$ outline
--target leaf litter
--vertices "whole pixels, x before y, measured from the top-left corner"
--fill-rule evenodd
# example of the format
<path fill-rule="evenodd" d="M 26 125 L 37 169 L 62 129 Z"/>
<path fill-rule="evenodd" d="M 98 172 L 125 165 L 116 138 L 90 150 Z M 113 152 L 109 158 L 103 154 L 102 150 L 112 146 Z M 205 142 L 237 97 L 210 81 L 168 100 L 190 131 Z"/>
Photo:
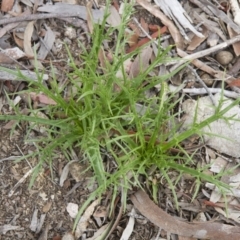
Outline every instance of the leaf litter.
<path fill-rule="evenodd" d="M 219 92 L 223 92 L 225 96 L 223 101 L 226 106 L 232 102 L 231 98 L 239 98 L 238 60 L 239 50 L 239 14 L 234 1 L 230 1 L 230 6 L 225 9 L 223 3 L 217 5 L 215 1 L 193 0 L 181 2 L 177 1 L 164 1 L 156 0 L 157 8 L 153 4 L 143 0 L 136 0 L 137 3 L 149 12 L 147 16 L 153 19 L 154 15 L 158 20 L 160 31 L 152 31 L 150 27 L 151 22 L 144 22 L 144 15 L 131 28 L 135 33 L 132 44 L 126 51 L 130 52 L 149 42 L 133 60 L 125 63 L 125 72 L 130 76 L 136 76 L 149 66 L 154 55 L 154 44 L 152 40 L 161 37 L 162 45 L 175 44 L 177 55 L 182 58 L 182 63 L 189 60 L 199 73 L 207 73 L 212 82 L 211 86 L 203 87 L 196 79 L 198 75 L 192 76 L 192 86 L 185 77 L 186 70 L 182 70 L 181 84 L 185 83 L 179 93 L 185 94 L 188 99 L 181 106 L 186 113 L 182 127 L 186 127 L 196 119 L 200 122 L 214 113 L 209 93 L 214 94 L 215 101 L 220 101 Z M 77 4 L 74 0 L 72 5 L 65 2 L 54 2 L 52 6 L 43 1 L 1 1 L 1 11 L 5 14 L 0 21 L 2 27 L 0 34 L 5 40 L 0 42 L 1 52 L 0 58 L 1 65 L 14 70 L 19 67 L 22 74 L 33 80 L 39 77 L 31 70 L 35 68 L 44 69 L 43 79 L 48 82 L 51 78 L 50 63 L 63 74 L 69 70 L 66 66 L 67 54 L 62 46 L 63 41 L 70 45 L 70 50 L 79 54 L 76 39 L 80 37 L 87 45 L 89 41 L 86 35 L 93 24 L 87 10 L 89 7 Z M 239 209 L 237 200 L 240 196 L 239 189 L 239 172 L 236 166 L 238 162 L 240 145 L 238 137 L 239 121 L 228 122 L 220 120 L 205 129 L 209 134 L 204 135 L 205 144 L 213 151 L 222 155 L 217 157 L 210 157 L 211 166 L 208 170 L 209 174 L 218 174 L 235 169 L 228 174 L 228 179 L 222 177 L 222 181 L 230 186 L 235 186 L 232 191 L 227 192 L 227 198 L 221 193 L 217 187 L 207 184 L 198 192 L 199 198 L 204 204 L 199 208 L 194 202 L 190 204 L 189 197 L 194 193 L 188 189 L 194 188 L 188 175 L 182 179 L 183 183 L 189 181 L 189 186 L 182 186 L 178 193 L 182 202 L 189 203 L 191 208 L 211 220 L 211 212 L 209 207 L 219 213 L 221 222 L 216 224 L 212 218 L 211 223 L 205 222 L 191 223 L 182 222 L 193 218 L 194 214 L 189 215 L 184 210 L 184 206 L 181 211 L 185 218 L 178 216 L 182 221 L 176 220 L 160 208 L 169 206 L 162 204 L 158 208 L 143 191 L 138 191 L 131 196 L 134 207 L 151 222 L 156 226 L 151 237 L 158 236 L 160 227 L 162 239 L 167 239 L 167 235 L 175 234 L 179 235 L 179 239 L 183 237 L 219 239 L 239 239 Z M 27 236 L 20 232 L 27 229 L 27 225 L 31 227 L 31 232 L 41 233 L 38 239 L 47 239 L 48 232 L 56 233 L 65 219 L 63 212 L 59 226 L 45 223 L 45 216 L 43 212 L 38 220 L 37 214 L 43 205 L 42 200 L 37 200 L 27 217 L 31 216 L 32 222 L 21 222 L 11 225 L 5 214 L 13 214 L 14 209 L 2 210 L 0 217 L 0 233 L 5 235 L 9 232 L 9 238 L 13 232 L 25 239 L 31 239 L 31 233 Z M 46 186 L 55 190 L 54 197 L 59 198 L 58 191 L 65 191 L 64 187 L 72 181 L 81 182 L 81 177 L 68 176 L 69 169 L 63 156 L 59 155 L 55 161 L 54 170 L 60 178 L 58 182 L 60 188 L 56 187 L 56 182 L 51 182 L 47 170 L 37 179 L 36 186 L 45 181 L 49 182 Z M 14 73 L 0 71 L 0 88 L 2 92 L 11 93 L 27 88 L 27 84 L 15 77 Z M 8 196 L 3 194 L 1 199 L 6 207 L 8 197 L 14 198 L 19 188 L 26 187 L 25 180 L 32 170 L 27 169 L 27 164 L 16 163 L 16 168 L 21 177 Z M 75 235 L 75 239 L 86 233 L 95 209 L 101 203 L 97 200 L 90 205 L 80 219 Z M 130 239 L 134 228 L 142 230 L 145 226 L 134 222 L 134 212 L 127 223 L 127 218 L 124 218 L 124 228 L 120 225 L 116 226 L 116 231 L 120 239 Z M 116 28 L 121 23 L 121 8 L 115 0 L 107 23 Z M 55 101 L 41 93 L 29 95 L 33 102 L 38 102 L 35 107 L 43 105 L 54 105 Z M 90 13 L 94 22 L 101 22 L 103 18 L 103 8 L 94 8 Z M 234 56 L 227 64 L 222 64 L 222 60 L 215 56 L 223 51 L 227 51 Z M 66 33 L 64 37 L 61 31 L 67 23 L 71 23 L 73 27 L 78 27 L 72 36 Z M 95 234 L 86 239 L 93 239 L 96 234 L 100 235 L 112 225 L 109 223 L 97 226 Z M 11 155 L 19 156 L 19 150 L 9 150 L 3 147 L 1 158 L 5 158 Z M 106 57 L 109 52 L 104 48 L 99 56 L 100 63 L 104 68 Z M 74 239 L 74 235 L 70 232 L 71 224 L 62 233 L 63 238 Z M 239 117 L 239 107 L 234 107 L 228 114 L 234 117 Z M 14 178 L 10 177 L 10 182 L 1 181 L 2 187 L 14 186 Z M 2 163 L 1 176 L 6 177 L 4 169 L 12 165 L 6 161 Z M 165 67 L 173 71 L 180 62 L 168 63 Z M 3 101 L 2 114 L 13 114 Z M 65 199 L 57 207 L 58 211 L 55 216 L 61 211 L 66 209 Z M 23 144 L 24 153 L 37 150 Z M 144 42 L 140 32 L 136 33 L 139 23 L 143 30 Z M 171 196 L 167 192 L 170 186 L 164 185 L 166 193 L 161 199 Z M 33 197 L 38 191 L 36 187 L 35 190 L 19 190 L 24 192 L 30 191 Z M 64 85 L 67 80 L 61 76 L 58 85 Z M 15 131 L 14 135 L 25 135 L 23 126 L 21 131 Z M 4 128 L 1 128 L 0 138 L 4 139 Z M 79 207 L 83 202 L 79 202 L 76 197 L 75 201 Z M 232 225 L 228 224 L 228 219 L 233 220 Z M 197 116 L 192 114 L 197 107 Z M 217 138 L 212 135 L 221 135 L 223 138 Z M 35 130 L 33 134 L 34 138 L 38 137 Z M 200 96 L 197 103 L 195 95 Z M 200 94 L 209 94 L 201 98 Z M 37 59 L 33 60 L 36 51 Z M 80 195 L 85 193 L 83 188 Z M 164 39 L 164 34 L 169 37 Z M 65 165 L 65 170 L 60 168 Z M 177 177 L 172 173 L 172 178 Z M 200 157 L 205 158 L 204 153 Z M 68 198 L 68 204 L 72 203 Z M 37 161 L 32 159 L 32 163 Z M 184 196 L 188 192 L 188 197 Z M 11 143 L 10 136 L 8 140 Z"/>

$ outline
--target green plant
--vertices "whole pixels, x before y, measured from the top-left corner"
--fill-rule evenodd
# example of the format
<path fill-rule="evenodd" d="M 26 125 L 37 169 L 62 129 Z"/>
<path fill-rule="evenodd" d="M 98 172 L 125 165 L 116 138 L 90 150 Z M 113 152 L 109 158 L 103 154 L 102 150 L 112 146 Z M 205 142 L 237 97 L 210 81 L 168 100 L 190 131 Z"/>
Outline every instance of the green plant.
<path fill-rule="evenodd" d="M 175 186 L 179 179 L 173 182 L 168 175 L 169 170 L 174 170 L 180 173 L 188 173 L 195 177 L 199 187 L 202 180 L 214 183 L 218 187 L 229 187 L 217 179 L 217 175 L 213 177 L 204 174 L 202 169 L 195 169 L 192 165 L 192 156 L 182 149 L 181 142 L 194 134 L 201 134 L 201 129 L 218 119 L 233 106 L 238 104 L 238 100 L 225 109 L 216 108 L 216 114 L 200 123 L 194 123 L 187 131 L 180 133 L 176 130 L 180 127 L 175 123 L 175 109 L 180 101 L 173 101 L 174 93 L 169 93 L 166 80 L 177 73 L 180 69 L 163 76 L 150 76 L 150 72 L 160 63 L 166 62 L 171 46 L 164 50 L 159 48 L 156 57 L 148 68 L 140 72 L 138 76 L 131 79 L 126 75 L 123 64 L 128 59 L 133 59 L 137 52 L 125 54 L 124 50 L 126 43 L 124 30 L 132 12 L 132 5 L 126 3 L 121 25 L 117 29 L 110 27 L 106 28 L 106 17 L 101 25 L 94 25 L 94 32 L 92 36 L 92 44 L 90 49 L 81 48 L 84 53 L 80 56 L 83 62 L 81 66 L 77 66 L 70 52 L 68 52 L 72 71 L 68 73 L 69 82 L 78 90 L 66 100 L 63 95 L 64 86 L 60 88 L 55 76 L 48 85 L 43 83 L 41 74 L 36 70 L 38 81 L 33 82 L 20 74 L 22 73 L 3 69 L 29 82 L 29 88 L 27 92 L 43 93 L 56 102 L 56 105 L 41 107 L 37 111 L 45 112 L 50 118 L 46 119 L 37 117 L 35 109 L 30 109 L 31 115 L 22 115 L 17 108 L 14 116 L 0 116 L 1 120 L 12 120 L 32 122 L 36 125 L 41 124 L 47 125 L 46 134 L 42 138 L 35 141 L 39 151 L 31 155 L 38 155 L 39 162 L 35 169 L 31 184 L 45 161 L 51 165 L 52 158 L 59 151 L 63 152 L 68 159 L 71 148 L 79 148 L 88 160 L 98 185 L 97 190 L 92 193 L 81 209 L 78 216 L 82 214 L 85 208 L 94 198 L 102 195 L 107 189 L 112 188 L 114 201 L 121 186 L 122 192 L 122 203 L 126 204 L 127 191 L 132 184 L 143 185 L 139 180 L 139 175 L 147 175 L 148 169 L 153 166 L 159 171 L 167 181 L 177 203 L 177 197 L 175 191 Z M 116 30 L 118 35 L 112 55 L 113 59 L 111 63 L 105 61 L 105 68 L 100 68 L 98 56 L 101 50 L 103 41 L 110 38 Z M 113 158 L 117 166 L 114 172 L 107 172 L 100 153 L 103 147 Z M 151 98 L 145 97 L 145 91 L 158 84 L 162 85 L 158 96 Z M 140 113 L 136 108 L 136 103 L 141 103 L 144 107 L 144 112 Z M 117 78 L 116 74 L 120 69 L 124 78 Z M 172 149 L 179 149 L 179 153 L 172 155 Z M 55 118 L 60 113 L 64 115 L 64 119 Z M 115 90 L 116 85 L 118 90 Z"/>

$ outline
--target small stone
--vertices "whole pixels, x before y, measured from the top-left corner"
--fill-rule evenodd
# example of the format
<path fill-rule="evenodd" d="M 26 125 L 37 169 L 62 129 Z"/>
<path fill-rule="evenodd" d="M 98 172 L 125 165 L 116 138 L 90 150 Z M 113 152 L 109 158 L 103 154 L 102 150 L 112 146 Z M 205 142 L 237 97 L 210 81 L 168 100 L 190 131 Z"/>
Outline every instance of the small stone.
<path fill-rule="evenodd" d="M 212 86 L 212 85 L 214 81 L 214 80 L 209 74 L 205 73 L 201 75 L 201 78 L 207 86 Z"/>
<path fill-rule="evenodd" d="M 75 218 L 77 216 L 78 210 L 78 205 L 74 203 L 70 202 L 69 202 L 66 209 L 70 216 L 70 217 Z"/>
<path fill-rule="evenodd" d="M 72 40 L 75 39 L 76 39 L 77 36 L 76 31 L 75 29 L 71 27 L 67 27 L 65 31 L 64 36 Z"/>
<path fill-rule="evenodd" d="M 228 65 L 233 59 L 233 54 L 231 52 L 227 51 L 221 51 L 217 53 L 216 56 L 216 60 L 222 65 Z"/>

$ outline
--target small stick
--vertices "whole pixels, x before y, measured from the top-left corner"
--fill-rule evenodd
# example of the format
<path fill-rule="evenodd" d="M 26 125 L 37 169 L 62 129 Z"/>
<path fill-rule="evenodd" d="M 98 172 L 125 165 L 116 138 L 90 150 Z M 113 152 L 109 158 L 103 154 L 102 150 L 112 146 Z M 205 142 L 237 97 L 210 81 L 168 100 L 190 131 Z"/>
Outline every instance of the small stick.
<path fill-rule="evenodd" d="M 33 172 L 34 168 L 31 169 L 26 173 L 24 175 L 14 186 L 10 191 L 8 195 L 8 197 L 11 197 L 14 193 L 17 188 L 22 184 L 20 183 L 23 183 L 28 176 Z"/>
<path fill-rule="evenodd" d="M 33 171 L 35 168 L 32 168 L 31 165 L 27 159 L 28 158 L 25 158 L 27 162 L 31 169 L 27 172 L 26 172 L 22 178 L 18 181 L 10 191 L 8 195 L 8 197 L 11 197 L 14 193 L 15 191 L 25 180 Z M 21 154 L 24 156 L 23 152 L 21 150 L 17 144 L 17 147 Z"/>
<path fill-rule="evenodd" d="M 208 55 L 212 53 L 216 52 L 229 46 L 235 43 L 240 41 L 240 35 L 238 35 L 234 37 L 233 38 L 226 41 L 217 45 L 202 51 L 201 51 L 188 55 L 180 60 L 180 61 L 178 60 L 170 62 L 169 65 L 175 63 L 177 63 L 178 68 L 180 66 L 187 61 L 197 59 Z M 176 66 L 175 69 L 177 68 Z"/>
<path fill-rule="evenodd" d="M 12 161 L 17 159 L 21 157 L 22 156 L 12 156 L 8 157 L 5 158 L 1 159 L 0 158 L 0 163 L 4 161 L 8 161 L 8 160 Z"/>
<path fill-rule="evenodd" d="M 188 65 L 187 67 L 191 70 L 197 79 L 204 88 L 208 94 L 211 100 L 215 107 L 216 105 L 217 107 L 217 105 L 214 99 L 212 94 L 209 90 L 207 86 L 204 82 L 200 77 L 196 71 L 192 66 Z"/>
<path fill-rule="evenodd" d="M 78 17 L 81 16 L 80 13 L 72 12 L 74 13 L 60 13 L 62 14 L 57 13 L 41 14 L 32 14 L 27 16 L 23 16 L 8 18 L 0 19 L 0 25 L 25 21 L 31 21 L 43 19 L 54 18 L 74 17 Z"/>
<path fill-rule="evenodd" d="M 134 16 L 133 19 L 133 20 L 142 31 L 145 35 L 146 36 L 151 40 L 152 40 L 152 37 L 148 34 L 149 33 L 145 31 L 145 30 Z M 157 42 L 153 41 L 157 44 L 159 43 Z"/>
<path fill-rule="evenodd" d="M 222 93 L 224 96 L 229 97 L 234 99 L 238 99 L 240 96 L 240 94 L 232 91 L 224 90 L 223 90 L 219 88 L 208 88 L 208 91 L 215 94 L 216 93 Z M 206 94 L 207 92 L 205 88 L 186 88 L 181 90 L 183 91 L 181 92 L 192 94 L 198 94 L 196 95 L 202 94 Z"/>
<path fill-rule="evenodd" d="M 22 154 L 23 157 L 24 155 L 22 151 L 18 145 L 17 143 L 16 146 L 21 154 Z M 26 157 L 25 159 L 30 168 L 31 170 L 32 168 L 32 167 L 30 163 Z"/>

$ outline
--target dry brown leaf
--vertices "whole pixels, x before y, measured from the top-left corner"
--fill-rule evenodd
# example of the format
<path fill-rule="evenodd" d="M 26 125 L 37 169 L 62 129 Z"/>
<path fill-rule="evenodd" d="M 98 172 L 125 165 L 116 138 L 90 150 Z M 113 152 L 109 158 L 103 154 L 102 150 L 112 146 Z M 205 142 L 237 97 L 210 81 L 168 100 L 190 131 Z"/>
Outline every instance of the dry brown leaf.
<path fill-rule="evenodd" d="M 131 59 L 128 58 L 128 59 L 123 62 L 123 67 L 121 67 L 117 70 L 116 75 L 116 77 L 123 82 L 124 76 L 125 74 L 125 76 L 129 76 L 129 74 L 131 67 L 132 63 Z M 121 91 L 121 87 L 117 84 L 115 82 L 113 88 L 115 92 L 119 92 Z"/>
<path fill-rule="evenodd" d="M 54 240 L 63 240 L 63 238 L 58 234 L 57 234 L 51 239 Z M 73 238 L 72 238 L 73 240 L 75 239 Z M 64 236 L 63 235 L 63 237 L 64 237 Z M 65 238 L 65 240 L 66 240 L 66 239 Z M 68 238 L 68 240 L 69 240 L 69 239 Z"/>
<path fill-rule="evenodd" d="M 57 103 L 55 101 L 43 94 L 37 94 L 33 92 L 32 93 L 31 91 L 30 96 L 32 100 L 37 102 L 40 103 L 48 105 L 56 105 Z"/>
<path fill-rule="evenodd" d="M 192 38 L 190 43 L 187 49 L 188 51 L 192 51 L 196 49 L 202 42 L 204 42 L 207 37 L 208 37 L 209 31 L 205 26 L 202 26 L 202 33 L 204 37 L 200 37 L 196 35 L 195 34 L 193 38 Z"/>
<path fill-rule="evenodd" d="M 32 4 L 31 0 L 22 0 L 20 1 L 26 5 L 31 8 L 32 6 L 33 8 L 33 2 Z"/>
<path fill-rule="evenodd" d="M 15 124 L 17 124 L 18 121 L 16 120 L 10 120 L 8 123 L 3 126 L 3 129 L 12 129 Z M 26 108 L 23 109 L 19 112 L 24 115 L 27 115 L 29 112 L 30 111 Z"/>
<path fill-rule="evenodd" d="M 119 13 L 119 11 L 120 7 L 118 1 L 117 0 L 113 0 L 112 3 L 112 4 L 116 9 Z"/>
<path fill-rule="evenodd" d="M 236 80 L 232 80 L 229 84 L 229 86 L 233 86 L 240 87 L 240 79 L 234 79 Z"/>
<path fill-rule="evenodd" d="M 46 26 L 47 31 L 46 32 L 45 36 L 43 40 L 43 42 L 41 42 L 41 46 L 38 53 L 38 58 L 44 60 L 47 56 L 47 55 L 50 51 L 52 48 L 55 41 L 55 35 L 51 29 L 51 28 Z"/>
<path fill-rule="evenodd" d="M 62 187 L 64 183 L 64 182 L 67 178 L 69 172 L 69 168 L 70 166 L 73 162 L 77 162 L 77 160 L 73 160 L 67 163 L 62 171 L 60 178 L 59 186 L 60 185 Z"/>
<path fill-rule="evenodd" d="M 131 79 L 132 78 L 136 77 L 139 73 L 145 70 L 149 66 L 149 62 L 151 58 L 153 51 L 151 47 L 150 46 L 146 46 L 142 51 L 136 58 L 131 66 L 129 75 Z"/>
<path fill-rule="evenodd" d="M 14 2 L 14 0 L 2 0 L 1 7 L 1 11 L 3 12 L 7 12 L 11 10 L 13 6 Z"/>
<path fill-rule="evenodd" d="M 102 46 L 99 50 L 98 56 L 99 62 L 100 60 L 100 65 L 102 69 L 103 72 L 106 73 L 106 60 L 107 60 L 105 52 Z"/>
<path fill-rule="evenodd" d="M 152 5 L 151 4 L 144 0 L 137 0 L 137 1 L 139 4 L 153 15 L 161 20 L 164 25 L 167 26 L 171 35 L 174 40 L 175 43 L 178 48 L 182 49 L 184 45 L 184 42 L 182 37 L 178 30 L 175 26 L 161 11 L 157 9 Z"/>
<path fill-rule="evenodd" d="M 135 23 L 131 22 L 127 25 L 133 30 L 133 31 L 136 35 L 140 36 L 141 35 L 141 31 L 137 25 Z M 149 31 L 147 28 L 147 33 Z"/>
<path fill-rule="evenodd" d="M 128 223 L 126 227 L 123 232 L 121 237 L 120 240 L 129 240 L 130 237 L 134 229 L 135 221 L 134 214 L 135 216 L 136 212 L 134 208 L 135 207 L 133 207 L 130 213 L 130 215 Z"/>
<path fill-rule="evenodd" d="M 139 48 L 147 43 L 151 41 L 151 39 L 155 39 L 159 37 L 163 34 L 168 30 L 166 26 L 164 26 L 161 28 L 159 27 L 156 32 L 155 31 L 152 35 L 151 33 L 151 38 L 146 37 L 141 39 L 139 42 L 136 42 L 138 43 L 130 47 L 127 51 L 127 53 L 129 53 L 133 51 L 137 48 Z"/>
<path fill-rule="evenodd" d="M 106 224 L 101 227 L 95 232 L 93 237 L 86 239 L 89 240 L 98 240 L 104 236 L 106 236 L 106 232 L 107 234 L 111 226 L 111 222 L 107 224 Z"/>
<path fill-rule="evenodd" d="M 207 37 L 207 42 L 208 46 L 212 47 L 217 45 L 219 41 L 219 37 L 220 39 L 219 35 L 213 32 L 210 32 L 208 38 Z"/>
<path fill-rule="evenodd" d="M 110 6 L 110 10 L 109 8 L 110 13 L 109 17 L 107 19 L 107 23 L 111 25 L 112 27 L 116 27 L 120 25 L 121 23 L 121 18 L 119 14 L 119 13 L 114 6 Z"/>
<path fill-rule="evenodd" d="M 34 53 L 32 49 L 31 42 L 31 40 L 34 28 L 34 21 L 30 21 L 32 22 L 29 22 L 25 30 L 24 35 L 24 50 L 25 52 L 28 56 L 33 58 L 34 57 Z"/>
<path fill-rule="evenodd" d="M 23 50 L 24 46 L 23 43 L 23 39 L 22 39 L 18 37 L 18 32 L 17 34 L 15 30 L 14 29 L 13 34 L 14 40 L 18 47 L 22 48 Z"/>
<path fill-rule="evenodd" d="M 207 222 L 189 223 L 183 222 L 168 214 L 156 205 L 148 196 L 144 191 L 140 190 L 132 195 L 131 199 L 134 205 L 142 215 L 144 215 L 147 219 L 160 228 L 170 233 L 177 234 L 181 236 L 197 238 L 201 239 L 222 240 L 240 240 L 240 227 L 224 224 L 212 222 Z"/>
<path fill-rule="evenodd" d="M 218 207 L 214 207 L 215 210 L 227 219 L 230 219 L 234 221 L 239 224 L 240 222 L 240 213 L 239 209 L 233 209 L 230 207 L 227 208 L 227 211 L 223 209 Z"/>
<path fill-rule="evenodd" d="M 16 120 L 10 120 L 8 123 L 3 126 L 3 129 L 12 129 L 14 125 L 16 125 L 18 121 Z"/>
<path fill-rule="evenodd" d="M 139 38 L 141 33 L 139 28 L 133 23 L 129 23 L 128 26 L 134 31 L 125 31 L 125 33 L 127 37 L 128 41 L 127 39 L 128 44 L 130 47 L 136 44 L 137 44 L 137 42 Z"/>
<path fill-rule="evenodd" d="M 92 35 L 93 31 L 93 18 L 92 7 L 92 3 L 90 0 L 89 3 L 88 1 L 86 5 L 87 15 L 87 23 L 89 31 Z"/>
<path fill-rule="evenodd" d="M 140 19 L 140 23 L 145 32 L 149 33 L 149 26 L 146 22 L 144 18 L 141 17 Z"/>
<path fill-rule="evenodd" d="M 52 205 L 52 201 L 48 201 L 43 207 L 42 209 L 43 213 L 45 213 L 49 212 L 50 209 Z"/>
<path fill-rule="evenodd" d="M 78 182 L 84 179 L 92 176 L 92 173 L 88 170 L 89 166 L 86 164 L 81 163 L 83 162 L 72 162 L 69 166 L 69 171 L 71 175 L 76 182 Z"/>
<path fill-rule="evenodd" d="M 127 36 L 127 40 L 128 38 L 127 42 L 130 47 L 135 46 L 133 45 L 137 45 L 137 42 L 139 38 L 139 35 L 134 32 L 132 33 L 128 34 L 130 33 L 125 33 Z"/>
<path fill-rule="evenodd" d="M 86 209 L 84 213 L 80 219 L 77 225 L 75 233 L 75 238 L 78 239 L 86 230 L 89 224 L 89 221 L 91 217 L 92 216 L 96 206 L 100 203 L 100 200 L 98 199 L 94 201 L 93 201 L 90 206 Z"/>
<path fill-rule="evenodd" d="M 93 215 L 93 216 L 97 218 L 102 218 L 100 217 L 105 218 L 106 218 L 108 214 L 107 208 L 104 206 L 98 206 L 96 210 Z"/>
<path fill-rule="evenodd" d="M 240 42 L 237 42 L 233 44 L 233 48 L 236 55 L 237 56 L 239 56 L 240 54 Z M 238 35 L 231 27 L 227 26 L 228 31 L 230 38 L 232 38 Z"/>
<path fill-rule="evenodd" d="M 10 64 L 14 63 L 14 60 L 10 58 L 5 54 L 1 52 L 0 53 L 0 63 L 6 64 Z"/>

